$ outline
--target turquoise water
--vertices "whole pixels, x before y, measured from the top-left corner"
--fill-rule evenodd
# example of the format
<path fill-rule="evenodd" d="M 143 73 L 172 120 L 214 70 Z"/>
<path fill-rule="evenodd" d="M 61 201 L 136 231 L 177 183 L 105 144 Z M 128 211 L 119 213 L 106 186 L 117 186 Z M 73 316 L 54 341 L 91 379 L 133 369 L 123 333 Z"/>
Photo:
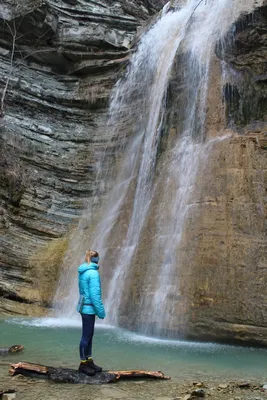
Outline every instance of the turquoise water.
<path fill-rule="evenodd" d="M 160 370 L 174 378 L 198 378 L 262 379 L 266 377 L 267 355 L 267 349 L 250 348 L 220 345 L 209 343 L 203 343 L 179 341 L 167 341 L 145 337 L 123 330 L 105 326 L 96 326 L 93 349 L 96 362 L 100 364 L 107 369 L 141 369 Z M 75 321 L 61 321 L 53 319 L 40 319 L 36 320 L 15 318 L 17 319 L 0 319 L 0 347 L 9 347 L 14 344 L 22 344 L 26 347 L 22 353 L 1 358 L 6 361 L 26 361 L 55 366 L 62 366 L 76 368 L 79 362 L 78 348 L 81 331 L 80 324 Z"/>

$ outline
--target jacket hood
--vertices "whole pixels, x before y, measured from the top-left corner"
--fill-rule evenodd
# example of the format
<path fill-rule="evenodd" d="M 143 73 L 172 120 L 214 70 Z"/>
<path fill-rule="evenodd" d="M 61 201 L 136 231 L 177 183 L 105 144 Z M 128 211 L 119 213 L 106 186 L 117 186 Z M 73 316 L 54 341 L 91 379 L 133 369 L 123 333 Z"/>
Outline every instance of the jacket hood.
<path fill-rule="evenodd" d="M 85 263 L 81 265 L 78 269 L 78 273 L 81 274 L 82 274 L 88 270 L 97 270 L 99 269 L 99 265 L 95 263 L 91 262 L 92 263 Z"/>

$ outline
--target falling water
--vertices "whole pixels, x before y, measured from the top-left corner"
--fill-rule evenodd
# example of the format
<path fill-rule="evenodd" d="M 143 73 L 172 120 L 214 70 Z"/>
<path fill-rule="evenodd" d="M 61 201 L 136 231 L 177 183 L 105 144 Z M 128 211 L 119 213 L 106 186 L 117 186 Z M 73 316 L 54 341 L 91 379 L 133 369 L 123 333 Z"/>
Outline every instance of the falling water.
<path fill-rule="evenodd" d="M 142 38 L 124 77 L 115 86 L 111 100 L 109 125 L 111 138 L 119 138 L 124 154 L 123 159 L 118 158 L 118 171 L 112 190 L 105 196 L 106 200 L 100 212 L 99 221 L 91 236 L 90 247 L 87 238 L 76 250 L 77 264 L 80 260 L 82 249 L 95 248 L 100 252 L 108 323 L 119 324 L 122 318 L 130 312 L 143 316 L 138 323 L 134 322 L 133 326 L 148 334 L 167 335 L 168 331 L 177 328 L 176 306 L 179 301 L 179 271 L 182 261 L 180 255 L 185 223 L 190 209 L 200 164 L 204 162 L 211 147 L 208 143 L 203 144 L 205 137 L 205 119 L 211 60 L 217 43 L 222 40 L 232 25 L 243 12 L 252 12 L 254 5 L 254 0 L 189 0 L 182 8 L 174 12 L 164 12 L 162 16 Z M 184 100 L 179 111 L 181 115 L 176 137 L 172 140 L 164 156 L 160 154 L 161 133 L 164 127 L 166 95 L 172 69 L 176 55 L 182 55 L 184 60 L 180 74 L 183 78 Z M 76 264 L 61 280 L 61 288 L 66 286 L 70 287 L 65 303 L 63 314 L 73 315 L 77 296 Z M 139 296 L 134 303 L 130 288 L 136 264 L 140 263 L 143 256 L 146 261 L 142 278 L 138 283 Z M 107 187 L 107 174 L 100 170 L 99 178 Z M 153 212 L 156 203 L 157 212 Z M 153 229 L 148 229 L 152 223 Z"/>
<path fill-rule="evenodd" d="M 128 87 L 134 88 L 139 87 L 141 82 L 145 82 L 146 89 L 145 110 L 146 117 L 141 127 L 142 144 L 134 197 L 131 216 L 128 222 L 128 226 L 125 239 L 118 257 L 116 269 L 110 284 L 107 299 L 107 313 L 111 323 L 117 324 L 121 300 L 121 296 L 123 292 L 118 286 L 118 281 L 122 285 L 130 267 L 140 239 L 140 235 L 146 219 L 153 193 L 153 176 L 155 169 L 159 140 L 161 129 L 161 120 L 162 104 L 168 82 L 170 70 L 178 47 L 185 36 L 186 30 L 186 23 L 184 21 L 188 22 L 193 9 L 190 13 L 187 9 L 183 12 L 166 15 L 145 35 L 132 61 L 127 78 L 117 89 L 117 97 L 123 98 L 124 93 L 128 93 Z M 140 70 L 144 74 L 140 83 Z M 131 153 L 126 155 L 126 160 Z M 116 109 L 116 105 L 110 105 Z"/>
<path fill-rule="evenodd" d="M 186 316 L 180 288 L 180 270 L 183 262 L 190 262 L 189 254 L 186 260 L 182 259 L 181 254 L 182 239 L 186 220 L 193 206 L 192 201 L 199 169 L 205 163 L 213 141 L 203 142 L 205 135 L 205 122 L 210 70 L 211 63 L 216 44 L 220 41 L 223 47 L 223 38 L 242 12 L 252 11 L 254 6 L 253 1 L 244 2 L 238 1 L 221 0 L 217 1 L 195 2 L 189 1 L 185 9 L 194 3 L 194 17 L 188 30 L 184 52 L 186 53 L 185 66 L 186 70 L 183 83 L 187 88 L 187 94 L 184 123 L 180 125 L 181 135 L 177 141 L 168 158 L 168 163 L 165 169 L 164 194 L 161 201 L 162 206 L 156 217 L 157 223 L 153 244 L 150 250 L 150 257 L 151 263 L 146 272 L 144 281 L 145 293 L 142 297 L 137 312 L 141 316 L 137 325 L 139 330 L 147 334 L 168 336 L 169 335 L 183 333 Z M 198 138 L 194 138 L 198 132 Z"/>

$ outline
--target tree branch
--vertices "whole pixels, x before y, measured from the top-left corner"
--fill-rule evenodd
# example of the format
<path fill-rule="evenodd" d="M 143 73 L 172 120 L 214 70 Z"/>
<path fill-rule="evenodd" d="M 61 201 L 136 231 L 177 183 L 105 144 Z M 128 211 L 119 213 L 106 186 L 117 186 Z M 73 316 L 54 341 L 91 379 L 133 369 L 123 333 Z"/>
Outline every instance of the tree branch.
<path fill-rule="evenodd" d="M 10 68 L 8 76 L 6 80 L 5 86 L 4 86 L 0 101 L 0 118 L 4 118 L 5 108 L 5 100 L 7 92 L 14 69 L 18 67 L 21 63 L 29 57 L 36 53 L 41 52 L 43 51 L 41 50 L 34 50 L 28 54 L 24 56 L 22 56 L 21 50 L 16 50 L 16 41 L 20 39 L 20 38 L 24 36 L 23 34 L 19 36 L 17 34 L 18 30 L 16 26 L 16 22 L 14 20 L 13 22 L 13 30 L 12 28 L 8 22 L 6 22 L 6 24 L 9 30 L 12 37 L 12 44 L 10 60 Z M 48 29 L 39 37 L 34 45 L 34 49 L 36 47 L 41 38 L 47 34 L 50 30 L 51 29 Z M 14 62 L 14 58 L 16 53 L 20 53 L 20 58 L 15 64 Z"/>
<path fill-rule="evenodd" d="M 10 71 L 6 81 L 6 83 L 3 90 L 0 102 L 0 117 L 1 119 L 4 115 L 4 104 L 7 91 L 9 84 L 13 71 L 13 64 L 15 49 L 16 43 L 16 39 L 17 33 L 15 21 L 13 21 L 13 27 L 14 31 L 13 32 L 9 24 L 7 22 L 7 25 L 10 31 L 13 38 L 12 43 L 12 47 L 10 61 Z"/>

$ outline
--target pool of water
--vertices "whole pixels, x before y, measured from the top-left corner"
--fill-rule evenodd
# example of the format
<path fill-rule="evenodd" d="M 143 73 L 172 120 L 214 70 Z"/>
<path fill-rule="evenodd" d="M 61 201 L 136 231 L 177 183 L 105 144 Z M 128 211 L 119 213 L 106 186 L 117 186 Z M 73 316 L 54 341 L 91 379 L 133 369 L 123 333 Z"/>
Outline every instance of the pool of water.
<path fill-rule="evenodd" d="M 205 379 L 209 378 L 232 379 L 262 379 L 266 378 L 267 349 L 220 345 L 212 343 L 204 343 L 180 341 L 171 341 L 149 338 L 123 330 L 103 325 L 96 328 L 93 346 L 95 361 L 107 369 L 141 369 L 160 370 L 174 378 Z M 37 319 L 0 318 L 0 347 L 9 347 L 14 344 L 22 344 L 26 347 L 23 353 L 0 358 L 0 360 L 17 362 L 21 360 L 54 366 L 62 366 L 76 368 L 79 363 L 78 349 L 81 331 L 80 323 L 76 321 L 65 321 L 54 319 Z"/>

